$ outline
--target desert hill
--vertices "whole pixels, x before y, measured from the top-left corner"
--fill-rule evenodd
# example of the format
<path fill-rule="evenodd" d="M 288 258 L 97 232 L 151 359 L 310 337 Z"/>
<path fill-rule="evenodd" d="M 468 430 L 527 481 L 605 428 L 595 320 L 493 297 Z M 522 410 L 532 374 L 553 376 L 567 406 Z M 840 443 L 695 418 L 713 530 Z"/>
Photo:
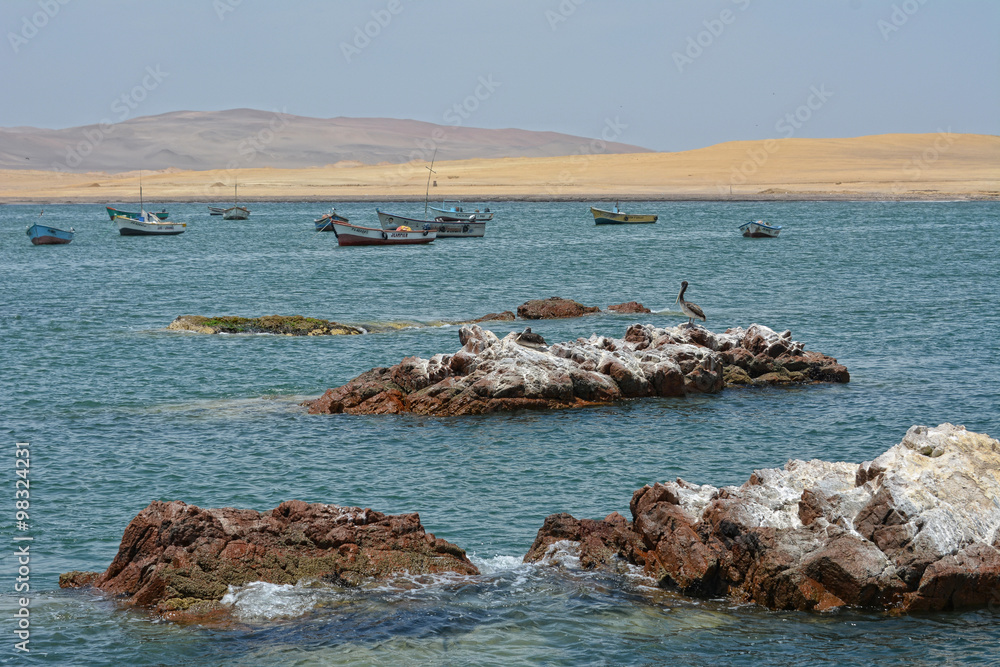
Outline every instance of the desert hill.
<path fill-rule="evenodd" d="M 244 168 L 307 168 L 342 163 L 379 164 L 431 159 L 436 148 L 438 159 L 449 160 L 561 156 L 588 152 L 592 139 L 551 132 L 541 132 L 513 129 L 486 129 L 383 118 L 310 118 L 283 113 L 244 109 L 222 111 L 182 111 L 131 119 L 115 124 L 106 123 L 57 130 L 30 127 L 0 128 L 0 169 L 27 169 L 80 172 L 176 169 L 197 170 Z M 645 148 L 619 143 L 600 143 L 602 153 L 625 153 L 648 152 Z"/>
<path fill-rule="evenodd" d="M 464 199 L 468 201 L 587 199 L 1000 199 L 1000 136 L 936 133 L 880 135 L 841 139 L 790 139 L 730 142 L 691 151 L 668 153 L 601 154 L 446 161 L 436 163 L 435 183 L 430 189 L 432 199 Z M 334 166 L 293 169 L 258 168 L 199 171 L 166 170 L 141 173 L 147 202 L 187 201 L 218 202 L 230 200 L 237 179 L 241 200 L 335 201 L 352 200 L 383 201 L 395 199 L 423 200 L 427 184 L 426 161 L 395 164 Z M 66 173 L 3 169 L 0 173 L 0 202 L 136 202 L 140 173 Z"/>

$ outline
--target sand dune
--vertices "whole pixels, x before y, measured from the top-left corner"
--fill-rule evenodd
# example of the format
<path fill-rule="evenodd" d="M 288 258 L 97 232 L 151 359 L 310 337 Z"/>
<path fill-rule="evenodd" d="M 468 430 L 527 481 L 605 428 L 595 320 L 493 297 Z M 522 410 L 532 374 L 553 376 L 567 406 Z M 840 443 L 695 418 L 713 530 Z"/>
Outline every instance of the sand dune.
<path fill-rule="evenodd" d="M 1000 137 L 990 135 L 922 134 L 914 135 L 883 135 L 844 139 L 792 139 L 730 142 L 692 151 L 673 153 L 608 154 L 446 161 L 435 164 L 437 186 L 430 189 L 432 199 L 452 198 L 482 201 L 510 199 L 741 199 L 1000 199 Z M 427 182 L 426 163 L 418 161 L 404 164 L 362 165 L 352 162 L 302 169 L 257 168 L 199 171 L 170 170 L 141 173 L 146 201 L 190 201 L 223 202 L 231 198 L 234 179 L 238 179 L 241 200 L 295 200 L 314 201 L 423 199 Z M 23 170 L 0 171 L 0 202 L 128 202 L 137 201 L 139 173 L 63 173 Z"/>
<path fill-rule="evenodd" d="M 497 130 L 439 125 L 417 121 L 380 118 L 344 118 L 322 119 L 248 109 L 208 112 L 183 111 L 132 119 L 116 124 L 94 125 L 56 130 L 36 128 L 0 128 L 0 169 L 35 169 L 80 172 L 94 171 L 119 172 L 141 169 L 155 170 L 169 168 L 200 170 L 231 168 L 307 168 L 348 161 L 374 165 L 381 162 L 400 163 L 415 159 L 430 160 L 436 149 L 438 159 L 451 159 L 560 156 L 577 153 L 589 146 L 591 139 L 563 134 L 512 129 Z M 613 142 L 599 145 L 604 153 L 647 152 L 646 148 Z"/>

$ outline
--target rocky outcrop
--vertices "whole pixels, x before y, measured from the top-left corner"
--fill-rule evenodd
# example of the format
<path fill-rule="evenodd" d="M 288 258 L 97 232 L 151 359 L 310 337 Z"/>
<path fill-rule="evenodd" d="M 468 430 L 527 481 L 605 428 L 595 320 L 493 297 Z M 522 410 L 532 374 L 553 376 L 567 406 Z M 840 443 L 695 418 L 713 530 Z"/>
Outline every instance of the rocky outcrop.
<path fill-rule="evenodd" d="M 514 332 L 501 339 L 476 325 L 461 327 L 459 337 L 463 347 L 453 354 L 437 354 L 428 359 L 410 356 L 391 368 L 375 368 L 307 403 L 312 413 L 382 414 L 410 412 L 431 415 L 463 415 L 522 409 L 559 409 L 606 403 L 628 398 L 717 392 L 727 385 L 850 381 L 848 371 L 831 357 L 803 350 L 803 344 L 791 340 L 790 331 L 779 334 L 756 323 L 747 329 L 735 328 L 719 335 L 696 325 L 662 329 L 646 325 L 631 325 L 621 340 L 600 336 L 547 346 L 524 344 Z"/>
<path fill-rule="evenodd" d="M 635 301 L 631 301 L 620 304 L 609 305 L 607 310 L 621 314 L 640 314 L 651 313 L 652 311 L 644 306 L 640 303 Z"/>
<path fill-rule="evenodd" d="M 623 563 L 637 564 L 661 584 L 698 597 L 727 596 L 777 609 L 825 610 L 846 605 L 909 612 L 1000 605 L 1000 442 L 947 423 L 934 428 L 912 426 L 902 441 L 871 462 L 858 464 L 792 460 L 782 469 L 757 470 L 743 486 L 718 488 L 677 481 L 639 488 L 630 502 L 631 523 L 615 513 L 602 521 L 577 520 L 567 515 L 552 515 L 546 521 L 525 561 L 541 561 L 556 547 L 570 542 L 580 550 L 580 563 L 586 567 L 619 567 Z"/>
<path fill-rule="evenodd" d="M 167 328 L 173 330 L 207 334 L 230 333 L 291 335 L 296 336 L 340 335 L 354 335 L 364 333 L 361 329 L 331 321 L 300 316 L 283 316 L 275 315 L 256 318 L 248 318 L 232 316 L 210 317 L 191 315 L 184 315 L 176 318 Z"/>
<path fill-rule="evenodd" d="M 547 299 L 531 300 L 517 307 L 517 317 L 534 320 L 543 319 L 572 318 L 601 311 L 598 307 L 585 306 L 575 301 L 558 297 L 551 297 Z"/>
<path fill-rule="evenodd" d="M 471 321 L 470 323 L 476 323 L 490 321 L 512 321 L 516 319 L 515 314 L 510 311 L 504 311 L 500 313 L 490 313 Z M 466 324 L 464 322 L 456 324 Z"/>
<path fill-rule="evenodd" d="M 92 586 L 116 597 L 128 606 L 149 606 L 161 613 L 184 611 L 202 615 L 213 610 L 230 587 L 257 581 L 286 584 L 308 579 L 353 586 L 369 578 L 383 578 L 407 572 L 412 574 L 446 572 L 479 574 L 462 549 L 424 531 L 417 514 L 387 515 L 368 509 L 288 501 L 265 513 L 228 508 L 202 509 L 179 501 L 163 502 L 155 501 L 139 513 L 126 528 L 118 553 L 104 574 L 73 572 L 60 576 L 61 588 Z"/>

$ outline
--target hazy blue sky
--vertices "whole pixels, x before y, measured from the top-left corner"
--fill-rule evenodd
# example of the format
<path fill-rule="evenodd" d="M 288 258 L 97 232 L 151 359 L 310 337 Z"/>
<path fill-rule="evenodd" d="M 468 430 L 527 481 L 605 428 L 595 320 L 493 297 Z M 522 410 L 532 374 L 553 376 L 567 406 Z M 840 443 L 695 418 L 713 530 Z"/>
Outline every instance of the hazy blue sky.
<path fill-rule="evenodd" d="M 1000 0 L 538 0 L 372 0 L 168 0 L 1 0 L 0 17 L 5 42 L 0 48 L 0 126 L 70 127 L 179 110 L 215 110 L 244 107 L 316 117 L 392 117 L 474 127 L 549 130 L 632 143 L 662 151 L 686 150 L 729 140 L 777 137 L 842 137 L 895 132 L 961 132 L 1000 134 Z"/>

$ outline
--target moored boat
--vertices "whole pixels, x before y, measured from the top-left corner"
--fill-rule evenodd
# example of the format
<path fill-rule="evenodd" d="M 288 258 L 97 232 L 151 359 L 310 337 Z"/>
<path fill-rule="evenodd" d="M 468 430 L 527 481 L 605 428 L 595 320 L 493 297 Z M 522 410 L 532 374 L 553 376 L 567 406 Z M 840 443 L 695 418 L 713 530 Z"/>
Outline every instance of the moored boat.
<path fill-rule="evenodd" d="M 118 226 L 120 234 L 124 236 L 148 236 L 177 235 L 183 233 L 186 228 L 186 223 L 178 223 L 159 220 L 155 215 L 142 211 L 136 218 L 130 218 L 117 215 L 114 220 Z"/>
<path fill-rule="evenodd" d="M 773 225 L 766 223 L 762 219 L 745 223 L 738 227 L 744 237 L 751 238 L 774 238 L 778 236 L 782 228 L 780 225 Z"/>
<path fill-rule="evenodd" d="M 73 240 L 75 233 L 75 229 L 65 230 L 39 223 L 35 223 L 27 228 L 26 232 L 32 244 L 37 245 L 51 245 L 68 244 Z"/>
<path fill-rule="evenodd" d="M 337 214 L 335 209 L 332 209 L 329 213 L 325 213 L 318 218 L 314 220 L 315 230 L 318 232 L 326 232 L 333 231 L 333 222 L 349 223 L 349 219 L 341 215 Z"/>
<path fill-rule="evenodd" d="M 120 216 L 131 218 L 136 218 L 140 215 L 139 212 L 126 211 L 107 206 L 105 206 L 111 220 L 114 221 L 115 217 Z M 167 210 L 164 209 L 153 214 L 160 220 L 166 220 L 169 214 Z"/>
<path fill-rule="evenodd" d="M 209 213 L 213 216 L 222 216 L 226 209 L 223 207 L 208 206 Z"/>
<path fill-rule="evenodd" d="M 633 214 L 620 211 L 617 201 L 612 211 L 608 211 L 591 206 L 591 212 L 594 217 L 596 225 L 617 224 L 634 224 L 655 223 L 659 217 L 654 214 Z"/>
<path fill-rule="evenodd" d="M 487 221 L 477 221 L 472 214 L 464 220 L 445 220 L 442 216 L 432 220 L 421 220 L 383 212 L 376 208 L 380 223 L 383 229 L 393 229 L 402 225 L 417 229 L 429 229 L 437 233 L 437 238 L 463 238 L 484 237 L 486 229 Z"/>
<path fill-rule="evenodd" d="M 238 184 L 234 182 L 234 206 L 224 209 L 222 214 L 223 220 L 244 220 L 248 219 L 250 212 L 248 208 L 238 205 Z"/>
<path fill-rule="evenodd" d="M 474 221 L 489 221 L 493 219 L 493 214 L 488 207 L 481 211 L 477 208 L 472 212 L 465 211 L 461 201 L 443 201 L 440 207 L 430 206 L 428 207 L 433 213 L 435 219 L 441 218 L 445 221 L 463 221 L 468 220 L 471 215 Z"/>
<path fill-rule="evenodd" d="M 429 229 L 385 229 L 359 226 L 335 221 L 330 221 L 340 246 L 379 245 L 403 245 L 432 243 L 437 236 L 437 232 Z"/>

